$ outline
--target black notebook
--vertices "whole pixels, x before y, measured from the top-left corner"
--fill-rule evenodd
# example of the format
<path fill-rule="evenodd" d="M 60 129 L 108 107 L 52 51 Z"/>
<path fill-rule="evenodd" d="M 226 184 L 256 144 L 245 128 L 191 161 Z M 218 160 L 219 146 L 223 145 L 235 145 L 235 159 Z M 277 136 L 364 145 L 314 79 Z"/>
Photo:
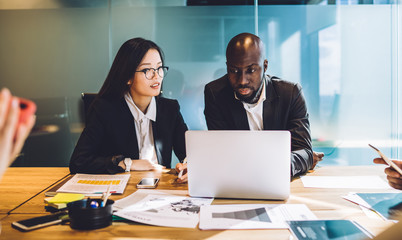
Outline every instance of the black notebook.
<path fill-rule="evenodd" d="M 302 240 L 358 240 L 365 239 L 374 237 L 370 233 L 354 221 L 346 220 L 308 220 L 306 221 L 288 221 L 289 228 L 297 239 Z"/>

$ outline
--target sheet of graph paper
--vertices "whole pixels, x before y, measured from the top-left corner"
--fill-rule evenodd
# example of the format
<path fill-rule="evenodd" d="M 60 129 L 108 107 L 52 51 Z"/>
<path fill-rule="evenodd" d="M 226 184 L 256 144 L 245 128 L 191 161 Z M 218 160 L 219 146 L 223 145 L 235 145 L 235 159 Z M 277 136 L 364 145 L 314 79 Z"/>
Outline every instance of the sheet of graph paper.
<path fill-rule="evenodd" d="M 85 194 L 90 193 L 101 193 L 106 192 L 110 184 L 110 192 L 116 194 L 123 194 L 124 190 L 131 175 L 129 174 L 104 175 L 87 174 L 77 174 L 68 181 L 61 187 L 56 191 L 59 192 L 81 193 Z"/>
<path fill-rule="evenodd" d="M 200 215 L 200 221 L 199 228 L 203 230 L 235 229 L 279 229 L 288 228 L 286 221 L 293 220 L 316 220 L 317 218 L 313 212 L 304 204 L 237 204 L 233 205 L 209 205 L 201 206 Z"/>

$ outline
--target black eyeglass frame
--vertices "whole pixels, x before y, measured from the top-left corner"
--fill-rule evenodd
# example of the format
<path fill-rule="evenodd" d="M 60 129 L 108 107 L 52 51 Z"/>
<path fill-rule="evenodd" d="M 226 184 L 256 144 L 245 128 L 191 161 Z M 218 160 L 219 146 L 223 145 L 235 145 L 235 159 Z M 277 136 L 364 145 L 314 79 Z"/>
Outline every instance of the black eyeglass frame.
<path fill-rule="evenodd" d="M 167 66 L 161 66 L 155 69 L 156 68 L 147 68 L 137 71 L 134 72 L 143 72 L 145 76 L 146 79 L 151 80 L 155 77 L 155 73 L 156 73 L 160 76 L 158 77 L 164 78 L 166 75 L 169 69 L 169 67 Z M 152 75 L 150 79 L 149 77 L 148 79 L 147 74 L 150 70 L 153 70 L 153 74 Z M 163 69 L 163 76 L 161 76 L 160 71 L 160 69 Z"/>

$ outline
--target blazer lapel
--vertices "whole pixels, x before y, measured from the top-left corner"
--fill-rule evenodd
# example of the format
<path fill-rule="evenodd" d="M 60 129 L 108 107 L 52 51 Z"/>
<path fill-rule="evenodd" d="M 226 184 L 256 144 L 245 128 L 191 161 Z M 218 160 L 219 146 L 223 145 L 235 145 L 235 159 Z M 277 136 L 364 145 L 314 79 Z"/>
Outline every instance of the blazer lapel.
<path fill-rule="evenodd" d="M 266 76 L 266 99 L 263 103 L 263 120 L 264 130 L 273 130 L 275 127 L 273 123 L 275 123 L 275 117 L 277 116 L 276 111 L 276 105 L 275 103 L 278 97 L 273 85 L 271 78 L 268 76 Z"/>
<path fill-rule="evenodd" d="M 154 145 L 157 157 L 158 164 L 163 165 L 162 161 L 161 163 L 162 155 L 161 150 L 163 146 L 162 143 L 162 142 L 158 134 L 159 131 L 157 130 L 158 126 L 157 122 L 151 121 L 152 122 L 152 126 L 154 141 Z"/>
<path fill-rule="evenodd" d="M 162 155 L 162 151 L 163 147 L 162 140 L 158 133 L 163 132 L 163 131 L 157 129 L 164 126 L 160 126 L 160 124 L 163 124 L 163 119 L 158 120 L 158 119 L 161 115 L 159 107 L 158 108 L 159 99 L 160 98 L 156 97 L 156 121 L 151 121 L 152 125 L 153 136 L 154 140 L 154 145 L 157 157 L 158 164 L 163 165 L 164 165 L 161 160 L 163 159 Z"/>
<path fill-rule="evenodd" d="M 138 143 L 136 135 L 136 131 L 134 122 L 134 118 L 124 98 L 122 98 L 120 106 L 124 116 L 125 121 L 124 124 L 123 131 L 125 131 L 127 135 L 127 140 L 126 142 L 128 151 L 129 151 L 128 155 L 132 158 L 138 159 L 139 157 L 139 152 Z"/>

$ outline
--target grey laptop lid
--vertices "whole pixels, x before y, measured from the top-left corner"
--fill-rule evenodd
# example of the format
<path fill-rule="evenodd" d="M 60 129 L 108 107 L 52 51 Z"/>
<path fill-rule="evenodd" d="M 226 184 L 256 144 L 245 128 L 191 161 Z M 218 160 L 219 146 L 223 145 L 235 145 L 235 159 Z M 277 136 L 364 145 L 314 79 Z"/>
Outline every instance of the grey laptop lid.
<path fill-rule="evenodd" d="M 282 200 L 288 198 L 290 190 L 290 177 L 291 137 L 289 131 L 186 131 L 186 149 L 188 168 L 188 185 L 190 197 L 199 197 L 234 198 L 257 199 L 271 199 Z"/>

